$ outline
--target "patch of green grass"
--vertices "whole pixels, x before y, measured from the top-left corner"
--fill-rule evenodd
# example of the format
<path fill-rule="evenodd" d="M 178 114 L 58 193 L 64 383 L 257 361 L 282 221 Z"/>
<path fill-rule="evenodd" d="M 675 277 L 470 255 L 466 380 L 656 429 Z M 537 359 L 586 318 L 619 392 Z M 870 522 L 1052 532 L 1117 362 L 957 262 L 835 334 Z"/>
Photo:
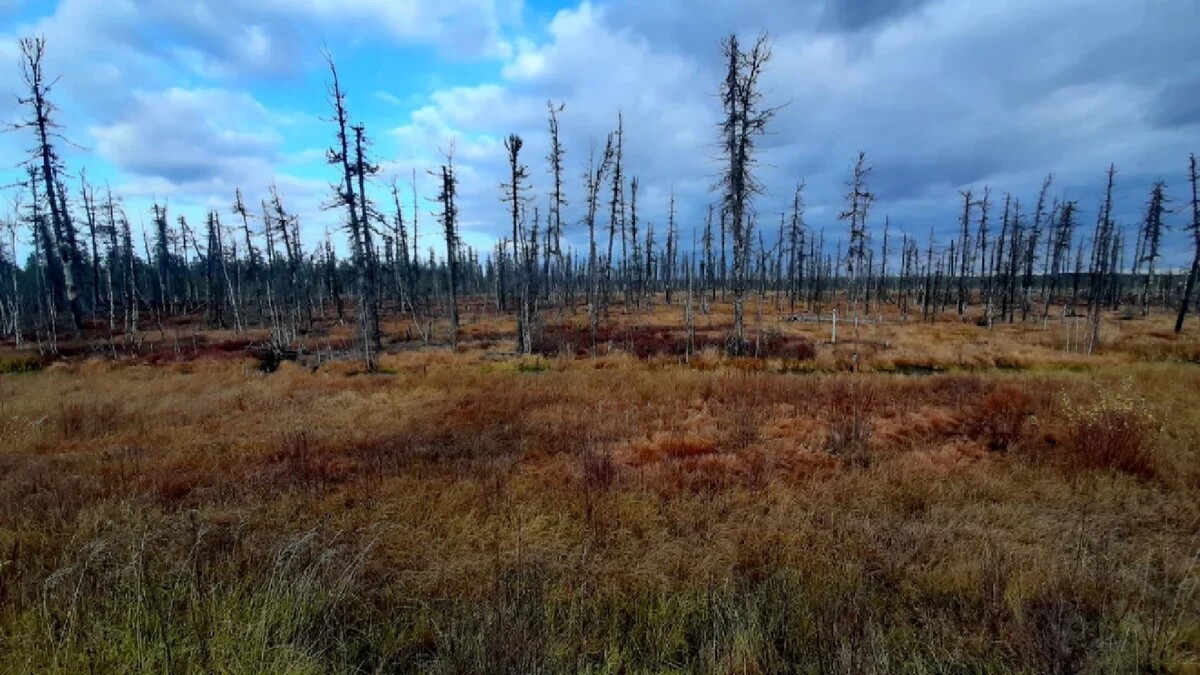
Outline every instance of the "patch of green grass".
<path fill-rule="evenodd" d="M 891 372 L 904 375 L 919 376 L 933 375 L 937 373 L 944 372 L 943 368 L 934 365 L 920 364 L 905 364 L 901 365 L 897 365 L 888 372 Z"/>
<path fill-rule="evenodd" d="M 40 358 L 32 355 L 14 355 L 12 356 L 0 356 L 0 374 L 15 374 L 37 372 L 43 368 L 43 364 Z"/>
<path fill-rule="evenodd" d="M 534 373 L 543 372 L 549 369 L 549 367 L 546 361 L 541 359 L 538 359 L 534 361 L 527 361 L 523 362 L 518 365 L 518 372 L 525 373 Z"/>

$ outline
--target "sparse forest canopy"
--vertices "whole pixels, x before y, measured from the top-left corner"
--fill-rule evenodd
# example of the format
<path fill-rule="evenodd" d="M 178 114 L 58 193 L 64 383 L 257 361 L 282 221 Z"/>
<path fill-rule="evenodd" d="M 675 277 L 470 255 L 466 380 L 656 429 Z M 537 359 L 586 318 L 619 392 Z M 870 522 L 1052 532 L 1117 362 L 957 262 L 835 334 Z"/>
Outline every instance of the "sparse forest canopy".
<path fill-rule="evenodd" d="M 962 190 L 958 223 L 898 223 L 877 209 L 876 174 L 865 151 L 849 162 L 839 228 L 811 225 L 800 189 L 775 228 L 757 199 L 773 189 L 759 179 L 757 149 L 777 110 L 764 97 L 761 78 L 770 66 L 771 40 L 762 34 L 746 47 L 734 34 L 720 44 L 726 76 L 711 85 L 721 101 L 721 119 L 715 119 L 721 166 L 705 223 L 679 222 L 675 194 L 664 204 L 647 204 L 638 167 L 627 165 L 625 122 L 619 114 L 608 137 L 586 149 L 563 147 L 560 125 L 570 123 L 569 108 L 548 102 L 548 192 L 534 194 L 522 136 L 511 134 L 504 143 L 508 167 L 497 201 L 506 211 L 507 231 L 492 249 L 475 249 L 462 239 L 460 203 L 453 159 L 421 182 L 414 171 L 407 191 L 391 176 L 388 204 L 377 204 L 372 196 L 385 187 L 367 128 L 356 120 L 332 55 L 326 51 L 331 212 L 340 216 L 344 236 L 305 242 L 299 217 L 273 186 L 256 209 L 240 189 L 230 196 L 232 207 L 207 213 L 200 229 L 158 202 L 146 213 L 127 213 L 118 193 L 89 184 L 81 166 L 75 179 L 57 149 L 66 141 L 55 103 L 56 75 L 44 72 L 47 43 L 39 37 L 20 41 L 21 116 L 13 128 L 27 143 L 25 180 L 10 190 L 14 209 L 6 221 L 0 286 L 0 334 L 16 343 L 54 354 L 63 335 L 104 344 L 111 355 L 140 346 L 145 332 L 198 313 L 213 328 L 269 330 L 267 349 L 278 356 L 318 350 L 320 324 L 354 320 L 356 339 L 331 350 L 356 355 L 371 367 L 386 343 L 402 337 L 384 326 L 404 326 L 402 339 L 457 345 L 463 301 L 520 316 L 513 340 L 519 351 L 531 352 L 542 339 L 545 315 L 587 310 L 589 351 L 594 355 L 612 311 L 642 313 L 659 301 L 691 305 L 706 315 L 716 299 L 732 301 L 735 319 L 723 346 L 731 354 L 761 353 L 761 336 L 747 328 L 747 300 L 755 297 L 792 316 L 834 314 L 856 322 L 894 311 L 904 320 L 1039 324 L 1090 316 L 1083 338 L 1066 348 L 1093 351 L 1103 339 L 1099 318 L 1103 312 L 1172 312 L 1182 333 L 1192 303 L 1197 264 L 1179 270 L 1164 264 L 1166 237 L 1171 230 L 1199 232 L 1194 163 L 1183 162 L 1176 180 L 1152 184 L 1143 222 L 1117 222 L 1114 186 L 1121 179 L 1115 167 L 1108 168 L 1106 196 L 1093 203 L 1056 194 L 1051 176 L 1037 195 L 998 194 L 986 185 Z M 421 230 L 421 214 L 432 206 L 439 233 Z M 564 219 L 565 205 L 582 204 L 581 222 Z M 572 168 L 585 156 L 582 182 L 572 180 Z M 920 235 L 925 229 L 955 232 L 947 238 Z M 421 248 L 422 234 L 444 252 Z M 1096 228 L 1084 227 L 1094 212 Z M 1200 261 L 1200 235 L 1193 243 Z"/>

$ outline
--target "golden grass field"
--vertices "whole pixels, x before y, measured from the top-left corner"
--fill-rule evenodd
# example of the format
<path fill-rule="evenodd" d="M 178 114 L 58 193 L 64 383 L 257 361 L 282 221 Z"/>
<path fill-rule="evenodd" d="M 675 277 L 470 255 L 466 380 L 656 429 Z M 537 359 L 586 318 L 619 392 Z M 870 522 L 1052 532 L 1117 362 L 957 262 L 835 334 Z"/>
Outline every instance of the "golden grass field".
<path fill-rule="evenodd" d="M 245 673 L 406 672 L 777 673 L 953 673 L 1200 672 L 1200 340 L 1195 326 L 1177 338 L 1165 313 L 1129 320 L 1108 316 L 1094 354 L 1063 348 L 1087 330 L 1061 320 L 986 328 L 953 320 L 840 324 L 836 346 L 827 324 L 751 319 L 752 339 L 810 344 L 811 357 L 726 358 L 712 346 L 691 355 L 637 353 L 681 339 L 682 310 L 660 304 L 646 312 L 613 312 L 603 345 L 565 345 L 549 356 L 514 356 L 511 319 L 480 308 L 464 312 L 463 349 L 395 342 L 371 375 L 350 361 L 287 363 L 270 375 L 242 352 L 219 344 L 246 337 L 179 327 L 146 336 L 142 356 L 79 356 L 47 363 L 6 351 L 0 378 L 0 672 L 150 672 Z M 568 337 L 586 329 L 586 317 L 550 311 L 544 320 Z M 698 338 L 728 330 L 727 306 L 695 321 Z M 350 335 L 343 325 L 312 339 L 317 351 Z"/>

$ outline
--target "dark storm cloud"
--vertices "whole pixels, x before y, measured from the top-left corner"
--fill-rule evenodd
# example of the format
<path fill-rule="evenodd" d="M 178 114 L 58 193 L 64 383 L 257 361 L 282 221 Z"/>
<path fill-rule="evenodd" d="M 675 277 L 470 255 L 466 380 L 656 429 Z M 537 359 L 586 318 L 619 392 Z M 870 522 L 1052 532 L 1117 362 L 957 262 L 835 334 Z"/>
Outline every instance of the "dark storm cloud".
<path fill-rule="evenodd" d="M 1200 63 L 1190 27 L 1200 21 L 1200 3 L 1171 3 L 1139 0 L 983 3 L 955 0 L 838 3 L 718 2 L 714 0 L 665 0 L 656 4 L 616 0 L 560 13 L 544 43 L 524 48 L 511 67 L 508 81 L 488 94 L 504 102 L 508 127 L 532 138 L 533 157 L 544 156 L 544 98 L 567 102 L 563 125 L 572 181 L 586 162 L 587 148 L 615 126 L 617 109 L 625 110 L 628 174 L 642 177 L 644 216 L 661 222 L 671 188 L 677 192 L 681 223 L 701 224 L 718 171 L 716 126 L 721 114 L 716 96 L 723 68 L 718 41 L 732 30 L 748 38 L 769 29 L 775 54 L 764 80 L 765 101 L 781 107 L 761 145 L 760 177 L 766 190 L 754 205 L 765 223 L 787 208 L 794 184 L 806 179 L 811 218 L 837 240 L 844 180 L 857 151 L 864 150 L 874 168 L 871 185 L 879 197 L 873 221 L 892 215 L 894 222 L 923 230 L 931 225 L 943 236 L 955 230 L 960 188 L 990 186 L 997 199 L 1007 191 L 1031 204 L 1046 173 L 1056 172 L 1055 194 L 1080 201 L 1081 209 L 1093 211 L 1109 161 L 1118 164 L 1119 218 L 1133 224 L 1143 206 L 1144 177 L 1162 174 L 1179 184 L 1198 109 L 1190 63 Z M 469 96 L 441 98 L 423 114 L 445 122 L 442 134 L 497 135 L 504 130 L 460 112 L 472 108 Z M 495 210 L 492 192 L 482 189 L 476 210 Z M 503 169 L 497 157 L 480 175 Z M 526 116 L 508 114 L 526 105 Z"/>
<path fill-rule="evenodd" d="M 837 30 L 862 30 L 905 15 L 916 10 L 929 3 L 930 0 L 864 0 L 842 1 L 833 0 L 825 3 L 820 15 L 822 26 Z"/>
<path fill-rule="evenodd" d="M 731 32 L 751 34 L 767 30 L 776 34 L 811 25 L 818 21 L 824 7 L 819 3 L 793 2 L 779 2 L 775 0 L 743 0 L 739 2 L 729 2 L 722 0 L 661 0 L 657 2 L 646 2 L 642 0 L 614 0 L 610 3 L 603 3 L 614 26 L 620 26 L 649 37 L 664 50 L 675 50 L 697 56 L 704 62 L 719 63 L 715 48 L 719 40 Z"/>
<path fill-rule="evenodd" d="M 1151 116 L 1156 124 L 1167 127 L 1200 127 L 1200 72 L 1190 77 L 1172 82 L 1164 86 L 1154 101 Z"/>
<path fill-rule="evenodd" d="M 982 185 L 990 177 L 998 175 L 1001 170 L 1000 162 L 984 149 L 980 148 L 973 152 L 969 151 L 946 157 L 938 156 L 922 156 L 915 153 L 910 157 L 893 157 L 873 164 L 873 189 L 889 201 L 900 201 L 940 195 L 951 201 L 958 186 Z"/>

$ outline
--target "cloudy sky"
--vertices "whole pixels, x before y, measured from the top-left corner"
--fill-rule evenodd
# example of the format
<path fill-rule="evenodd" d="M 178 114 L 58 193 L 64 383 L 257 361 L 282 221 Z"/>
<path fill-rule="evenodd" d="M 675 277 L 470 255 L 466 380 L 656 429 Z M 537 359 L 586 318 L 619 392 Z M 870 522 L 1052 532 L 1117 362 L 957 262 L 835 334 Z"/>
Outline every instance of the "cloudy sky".
<path fill-rule="evenodd" d="M 1031 204 L 1044 174 L 1055 172 L 1055 196 L 1079 201 L 1090 230 L 1108 163 L 1118 166 L 1119 221 L 1134 226 L 1153 180 L 1164 179 L 1178 203 L 1185 199 L 1187 153 L 1200 150 L 1200 3 L 1193 0 L 878 0 L 794 2 L 768 0 L 212 0 L 0 0 L 0 92 L 17 91 L 18 38 L 44 34 L 48 43 L 47 71 L 62 76 L 54 93 L 67 135 L 78 147 L 64 148 L 73 173 L 85 166 L 92 181 L 108 181 L 124 198 L 135 226 L 154 199 L 169 202 L 172 214 L 198 219 L 211 207 L 227 212 L 237 186 L 257 200 L 274 179 L 290 207 L 301 214 L 310 246 L 339 216 L 321 209 L 335 175 L 322 159 L 331 137 L 320 48 L 324 43 L 338 61 L 353 117 L 375 138 L 373 150 L 390 174 L 418 173 L 419 208 L 428 225 L 435 187 L 426 173 L 453 143 L 460 168 L 464 236 L 471 245 L 488 247 L 505 229 L 498 185 L 504 180 L 503 136 L 515 131 L 527 139 L 525 158 L 544 204 L 547 144 L 546 101 L 565 103 L 561 120 L 574 218 L 589 148 L 625 117 L 628 175 L 641 177 L 641 218 L 664 223 L 671 189 L 677 194 L 685 234 L 714 199 L 722 35 L 771 32 L 774 54 L 765 81 L 767 102 L 783 106 L 763 144 L 762 177 L 769 191 L 756 202 L 759 221 L 773 231 L 797 181 L 808 182 L 809 224 L 832 242 L 845 234 L 837 219 L 844 180 L 858 150 L 867 152 L 879 201 L 872 222 L 889 215 L 898 232 L 953 232 L 959 189 L 989 185 L 998 199 L 1006 191 Z M 28 137 L 0 134 L 0 184 L 10 182 Z M 1168 263 L 1182 264 L 1187 240 L 1177 213 Z M 0 120 L 20 115 L 13 97 L 0 98 Z M 582 242 L 582 227 L 571 226 L 572 240 Z"/>

